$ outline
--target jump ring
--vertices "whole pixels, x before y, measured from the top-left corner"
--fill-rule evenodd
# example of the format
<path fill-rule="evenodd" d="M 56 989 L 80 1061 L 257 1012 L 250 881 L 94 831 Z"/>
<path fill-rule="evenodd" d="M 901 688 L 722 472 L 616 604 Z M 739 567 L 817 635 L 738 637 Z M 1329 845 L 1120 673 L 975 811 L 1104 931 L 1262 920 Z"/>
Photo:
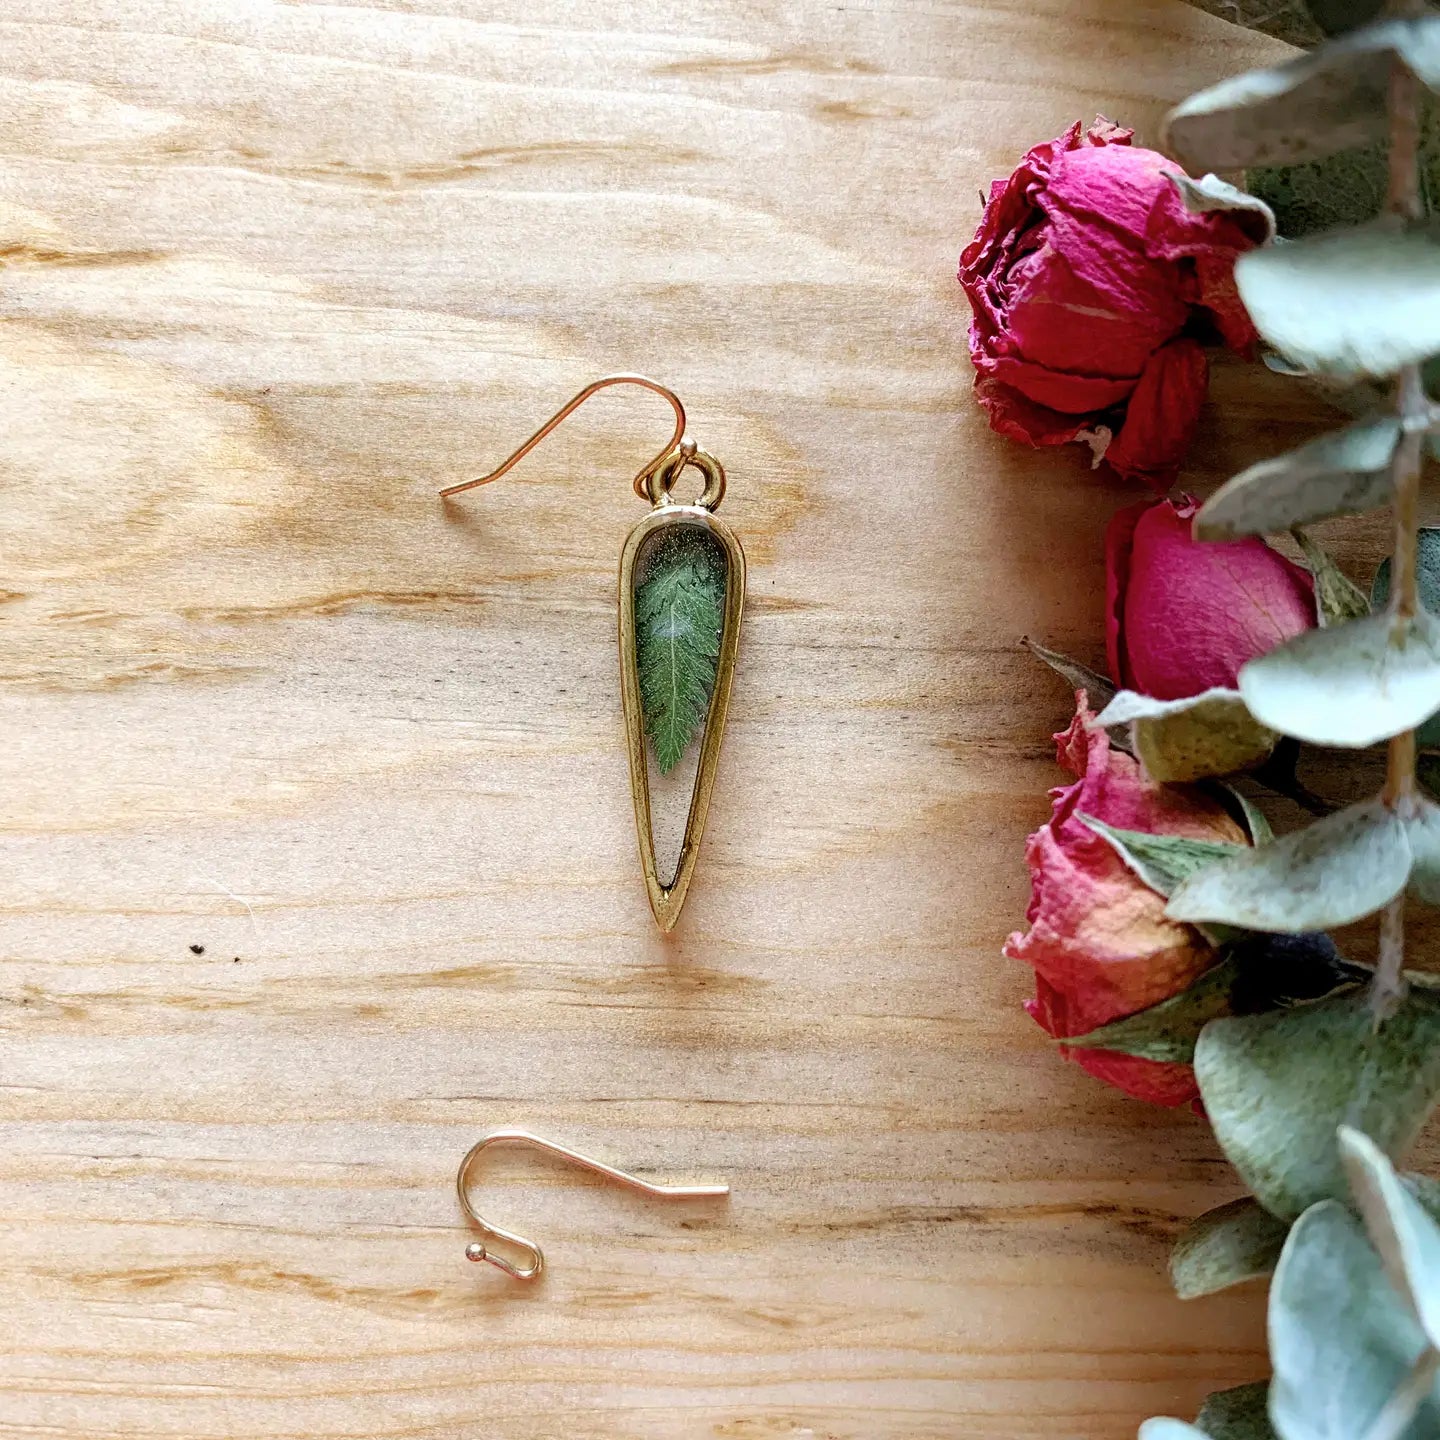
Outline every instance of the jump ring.
<path fill-rule="evenodd" d="M 674 503 L 671 492 L 680 475 L 687 466 L 693 466 L 700 471 L 704 479 L 703 490 L 694 504 L 708 511 L 714 511 L 722 501 L 726 487 L 725 471 L 719 461 L 705 450 L 685 448 L 675 452 L 646 479 L 646 494 L 653 505 Z"/>

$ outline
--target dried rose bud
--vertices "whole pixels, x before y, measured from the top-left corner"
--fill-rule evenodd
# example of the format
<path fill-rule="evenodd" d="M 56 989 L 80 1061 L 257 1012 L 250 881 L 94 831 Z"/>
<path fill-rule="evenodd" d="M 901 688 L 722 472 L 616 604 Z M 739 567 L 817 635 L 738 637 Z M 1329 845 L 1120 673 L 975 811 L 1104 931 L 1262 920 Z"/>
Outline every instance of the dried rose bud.
<path fill-rule="evenodd" d="M 1240 667 L 1317 623 L 1311 575 L 1258 538 L 1213 543 L 1194 540 L 1191 525 L 1199 504 L 1193 497 L 1182 496 L 1179 504 L 1164 500 L 1125 507 L 1112 518 L 1106 536 L 1107 604 L 1107 647 L 1112 677 L 1122 686 L 1165 700 L 1186 698 L 1212 687 L 1235 688 Z"/>
<path fill-rule="evenodd" d="M 1071 727 L 1056 736 L 1058 761 L 1079 778 L 1075 784 L 1052 791 L 1053 811 L 1049 822 L 1028 838 L 1026 854 L 1033 885 L 1026 932 L 1010 935 L 1003 953 L 1036 969 L 1037 995 L 1025 1008 L 1054 1037 L 1077 1036 L 1156 1004 L 1184 990 L 1220 957 L 1198 929 L 1165 917 L 1165 898 L 1141 883 L 1106 841 L 1077 818 L 1087 814 L 1118 828 L 1218 842 L 1247 843 L 1245 834 L 1217 803 L 1192 787 L 1151 784 L 1132 757 L 1112 749 L 1080 690 Z M 1153 1061 L 1101 1050 L 1066 1051 L 1090 1073 L 1138 1098 L 1173 1107 L 1196 1099 L 1198 1092 L 1191 1066 Z"/>
<path fill-rule="evenodd" d="M 1258 338 L 1234 286 L 1236 257 L 1269 238 L 1270 224 L 1264 210 L 1216 208 L 1193 214 L 1167 175 L 1180 168 L 1157 152 L 1130 145 L 1132 133 L 1101 119 L 1085 133 L 1078 122 L 1060 137 L 1032 148 L 1009 179 L 994 181 L 975 240 L 962 253 L 958 277 L 973 307 L 970 341 L 976 391 L 995 431 L 1038 447 L 1083 439 L 1123 477 L 1143 479 L 1161 491 L 1169 487 L 1194 434 L 1207 386 L 1207 362 L 1199 339 L 1215 337 L 1244 354 Z"/>

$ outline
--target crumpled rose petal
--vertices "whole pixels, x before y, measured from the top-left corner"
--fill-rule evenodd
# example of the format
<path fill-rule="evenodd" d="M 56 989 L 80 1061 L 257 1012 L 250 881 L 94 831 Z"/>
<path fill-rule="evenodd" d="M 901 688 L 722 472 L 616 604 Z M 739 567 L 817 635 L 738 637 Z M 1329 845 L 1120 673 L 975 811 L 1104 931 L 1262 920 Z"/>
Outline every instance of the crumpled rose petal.
<path fill-rule="evenodd" d="M 1146 780 L 1134 758 L 1114 750 L 1095 722 L 1082 690 L 1071 726 L 1056 736 L 1058 761 L 1078 777 L 1074 784 L 1052 790 L 1053 816 L 1027 843 L 1026 857 L 1033 881 L 1027 931 L 1009 936 L 1003 953 L 1031 965 L 1037 973 L 1037 997 L 1028 1009 L 1055 1036 L 1077 1035 L 1160 1002 L 1183 989 L 1218 960 L 1215 950 L 1198 930 L 1167 918 L 1164 898 L 1140 883 L 1108 843 L 1077 818 L 1086 813 L 1119 828 L 1238 843 L 1247 837 L 1219 805 L 1191 787 L 1154 785 Z M 1115 1053 L 1084 1050 L 1071 1055 L 1082 1067 L 1137 1096 L 1163 1104 L 1183 1104 L 1197 1094 L 1189 1067 L 1164 1066 Z"/>
<path fill-rule="evenodd" d="M 1033 402 L 1011 387 L 995 379 L 976 376 L 975 394 L 988 416 L 991 428 L 1010 439 L 1038 447 L 1057 445 L 1073 441 L 1088 422 L 1088 418 L 1065 415 Z"/>
<path fill-rule="evenodd" d="M 1122 478 L 1141 480 L 1162 494 L 1166 491 L 1190 447 L 1199 422 L 1207 390 L 1208 363 L 1201 345 L 1186 337 L 1166 344 L 1150 357 L 1126 408 L 1125 419 L 1104 458 Z"/>
<path fill-rule="evenodd" d="M 1072 1048 L 1062 1045 L 1059 1052 L 1091 1075 L 1135 1098 L 1172 1108 L 1196 1102 L 1199 1092 L 1193 1068 L 1188 1065 L 1155 1061 L 1111 1051 Z M 1091 1018 L 1084 1008 L 1071 1003 L 1042 977 L 1037 976 L 1037 996 L 1024 1004 L 1025 1011 L 1052 1036 L 1083 1035 L 1107 1022 Z"/>

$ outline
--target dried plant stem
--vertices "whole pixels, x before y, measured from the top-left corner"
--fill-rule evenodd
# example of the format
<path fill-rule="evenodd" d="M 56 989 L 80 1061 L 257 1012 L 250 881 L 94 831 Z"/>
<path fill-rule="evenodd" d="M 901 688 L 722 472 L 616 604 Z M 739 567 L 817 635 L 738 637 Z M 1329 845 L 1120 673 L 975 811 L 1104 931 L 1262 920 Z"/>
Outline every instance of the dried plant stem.
<path fill-rule="evenodd" d="M 1424 428 L 1430 410 L 1418 365 L 1403 367 L 1395 386 L 1396 409 L 1405 428 L 1393 459 L 1393 509 L 1394 531 L 1390 614 L 1397 629 L 1415 615 L 1419 607 L 1417 554 L 1419 519 L 1419 494 Z M 1419 86 L 1410 70 L 1397 59 L 1391 78 L 1389 100 L 1390 123 L 1389 174 L 1386 214 L 1399 224 L 1411 223 L 1423 217 L 1418 168 L 1420 116 Z M 1378 963 L 1371 999 L 1378 1023 L 1391 1015 L 1403 996 L 1405 895 L 1403 891 L 1387 907 L 1381 917 Z M 1416 739 L 1414 730 L 1395 736 L 1389 744 L 1384 800 L 1391 809 L 1406 817 L 1416 805 Z"/>

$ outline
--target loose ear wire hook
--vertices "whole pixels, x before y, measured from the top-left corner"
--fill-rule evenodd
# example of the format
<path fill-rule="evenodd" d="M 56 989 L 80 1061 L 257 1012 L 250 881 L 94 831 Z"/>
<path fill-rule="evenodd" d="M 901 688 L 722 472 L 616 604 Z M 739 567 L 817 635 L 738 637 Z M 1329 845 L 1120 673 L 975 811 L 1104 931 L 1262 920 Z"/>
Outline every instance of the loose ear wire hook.
<path fill-rule="evenodd" d="M 468 1197 L 469 1172 L 483 1151 L 489 1146 L 500 1143 L 526 1144 L 561 1157 L 602 1176 L 647 1194 L 668 1198 L 720 1197 L 729 1194 L 727 1184 L 667 1185 L 647 1181 L 617 1169 L 573 1149 L 518 1128 L 501 1128 L 487 1133 L 467 1152 L 457 1172 L 456 1187 L 461 1208 L 470 1222 L 489 1235 L 503 1240 L 529 1255 L 530 1263 L 517 1266 L 500 1256 L 490 1253 L 485 1245 L 475 1241 L 466 1247 L 466 1259 L 491 1263 L 517 1279 L 528 1280 L 540 1275 L 544 1264 L 543 1252 L 535 1242 L 486 1221 L 474 1208 Z"/>
<path fill-rule="evenodd" d="M 444 488 L 439 493 L 443 499 L 490 482 L 504 475 L 542 441 L 585 401 L 602 389 L 619 384 L 635 384 L 659 394 L 669 402 L 675 413 L 676 420 L 674 433 L 664 447 L 635 477 L 633 484 L 637 495 L 643 499 L 649 498 L 646 484 L 664 462 L 680 449 L 686 426 L 684 406 L 672 390 L 640 374 L 619 373 L 599 379 L 579 392 L 494 470 L 481 477 Z"/>
<path fill-rule="evenodd" d="M 565 1146 L 519 1128 L 500 1128 L 488 1132 L 469 1150 L 460 1164 L 456 1179 L 457 1196 L 462 1210 L 469 1221 L 486 1234 L 509 1243 L 529 1256 L 529 1262 L 518 1266 L 491 1252 L 481 1242 L 473 1242 L 466 1247 L 466 1259 L 476 1262 L 486 1261 L 519 1280 L 532 1280 L 540 1274 L 544 1265 L 543 1253 L 535 1242 L 488 1222 L 474 1208 L 468 1196 L 469 1172 L 484 1150 L 498 1143 L 525 1144 L 568 1160 L 586 1169 L 643 1193 L 668 1198 L 722 1197 L 729 1194 L 729 1184 L 667 1185 L 643 1180 Z"/>

